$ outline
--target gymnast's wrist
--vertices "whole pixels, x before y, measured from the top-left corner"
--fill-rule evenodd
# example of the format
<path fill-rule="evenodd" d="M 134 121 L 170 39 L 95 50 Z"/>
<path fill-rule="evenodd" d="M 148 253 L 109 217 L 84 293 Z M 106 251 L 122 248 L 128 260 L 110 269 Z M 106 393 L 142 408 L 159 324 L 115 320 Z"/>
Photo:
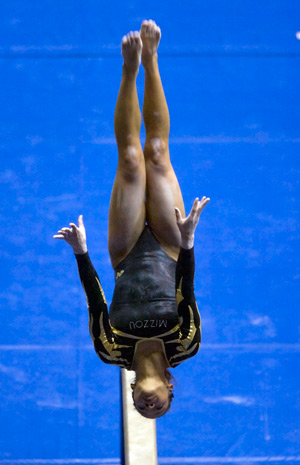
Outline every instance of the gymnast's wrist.
<path fill-rule="evenodd" d="M 73 251 L 75 255 L 84 255 L 88 250 L 86 244 L 85 245 L 75 246 L 73 247 Z"/>
<path fill-rule="evenodd" d="M 184 249 L 188 250 L 193 248 L 194 246 L 194 234 L 191 235 L 181 236 L 181 247 Z"/>

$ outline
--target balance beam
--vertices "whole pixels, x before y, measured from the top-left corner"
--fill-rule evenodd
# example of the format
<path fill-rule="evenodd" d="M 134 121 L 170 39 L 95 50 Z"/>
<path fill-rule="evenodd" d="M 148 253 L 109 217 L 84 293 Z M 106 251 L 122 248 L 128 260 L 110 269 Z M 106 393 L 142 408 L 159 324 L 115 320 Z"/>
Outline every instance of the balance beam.
<path fill-rule="evenodd" d="M 128 371 L 125 369 L 121 369 L 122 391 L 123 426 L 124 434 L 124 449 L 125 465 L 157 465 L 157 452 L 156 429 L 156 420 L 148 419 L 141 416 L 134 408 L 132 397 L 132 392 L 130 384 L 134 382 L 135 375 L 134 371 Z"/>

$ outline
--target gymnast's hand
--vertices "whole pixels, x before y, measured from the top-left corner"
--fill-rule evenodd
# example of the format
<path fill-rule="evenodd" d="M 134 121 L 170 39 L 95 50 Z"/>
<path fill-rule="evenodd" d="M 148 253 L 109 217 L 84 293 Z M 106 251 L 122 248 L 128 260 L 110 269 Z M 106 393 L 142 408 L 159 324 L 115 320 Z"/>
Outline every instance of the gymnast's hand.
<path fill-rule="evenodd" d="M 182 218 L 180 210 L 175 206 L 175 210 L 177 225 L 181 234 L 181 244 L 182 248 L 187 249 L 191 249 L 194 245 L 194 234 L 199 221 L 200 215 L 204 208 L 208 203 L 211 199 L 204 196 L 199 202 L 199 198 L 196 198 L 194 202 L 190 214 L 186 218 Z"/>
<path fill-rule="evenodd" d="M 75 254 L 83 254 L 87 252 L 86 237 L 86 233 L 83 221 L 82 215 L 80 215 L 78 219 L 78 228 L 74 223 L 70 223 L 70 228 L 64 227 L 59 230 L 57 234 L 52 237 L 55 239 L 62 239 L 66 241 L 72 248 Z"/>

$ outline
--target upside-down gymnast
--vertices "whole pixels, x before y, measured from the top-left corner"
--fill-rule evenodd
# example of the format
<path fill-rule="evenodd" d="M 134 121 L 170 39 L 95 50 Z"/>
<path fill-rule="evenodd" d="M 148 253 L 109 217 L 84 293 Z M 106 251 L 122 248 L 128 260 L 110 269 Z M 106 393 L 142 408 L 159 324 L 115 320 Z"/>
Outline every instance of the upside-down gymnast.
<path fill-rule="evenodd" d="M 194 233 L 202 210 L 210 198 L 195 199 L 191 212 L 186 218 L 180 187 L 170 161 L 168 142 L 170 121 L 168 109 L 158 69 L 157 50 L 161 35 L 160 29 L 152 20 L 143 22 L 140 32 L 131 32 L 122 39 L 123 70 L 121 83 L 116 105 L 114 124 L 119 157 L 116 175 L 111 196 L 109 214 L 108 247 L 112 265 L 115 272 L 115 288 L 109 314 L 99 278 L 88 256 L 85 230 L 81 214 L 78 220 L 78 226 L 70 222 L 70 228 L 62 228 L 53 238 L 63 239 L 72 246 L 76 257 L 81 281 L 86 294 L 89 313 L 89 328 L 96 352 L 102 361 L 135 371 L 136 379 L 132 386 L 134 404 L 139 413 L 148 418 L 159 418 L 169 409 L 173 394 L 172 376 L 167 368 L 173 368 L 198 352 L 201 336 L 200 317 L 194 295 Z M 139 139 L 141 120 L 136 84 L 140 61 L 145 69 L 145 84 L 143 110 L 146 138 L 143 150 Z"/>

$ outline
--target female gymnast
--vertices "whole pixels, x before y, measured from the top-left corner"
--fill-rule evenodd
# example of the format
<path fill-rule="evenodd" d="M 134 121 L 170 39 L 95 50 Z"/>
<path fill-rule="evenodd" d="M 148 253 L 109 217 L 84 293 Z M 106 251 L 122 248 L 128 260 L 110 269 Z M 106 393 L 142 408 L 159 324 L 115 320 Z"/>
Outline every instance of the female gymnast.
<path fill-rule="evenodd" d="M 89 313 L 89 328 L 96 352 L 102 361 L 135 371 L 136 379 L 132 385 L 134 406 L 146 418 L 160 418 L 169 408 L 173 394 L 169 367 L 175 367 L 185 360 L 195 355 L 199 348 L 201 336 L 200 318 L 194 295 L 194 233 L 201 213 L 210 198 L 195 199 L 191 212 L 186 218 L 181 191 L 170 160 L 168 143 L 169 133 L 169 114 L 158 68 L 157 50 L 161 35 L 160 29 L 153 20 L 143 22 L 140 32 L 131 32 L 122 39 L 123 70 L 121 83 L 116 105 L 114 124 L 119 157 L 116 175 L 111 196 L 109 214 L 108 246 L 112 265 L 115 271 L 115 288 L 109 314 L 98 276 L 89 259 L 82 215 L 78 218 L 78 226 L 70 222 L 70 228 L 62 228 L 53 238 L 65 240 L 72 247 L 76 257 L 81 281 L 86 294 Z M 140 61 L 145 69 L 145 84 L 143 110 L 146 138 L 143 151 L 139 138 L 141 119 L 136 84 Z"/>

